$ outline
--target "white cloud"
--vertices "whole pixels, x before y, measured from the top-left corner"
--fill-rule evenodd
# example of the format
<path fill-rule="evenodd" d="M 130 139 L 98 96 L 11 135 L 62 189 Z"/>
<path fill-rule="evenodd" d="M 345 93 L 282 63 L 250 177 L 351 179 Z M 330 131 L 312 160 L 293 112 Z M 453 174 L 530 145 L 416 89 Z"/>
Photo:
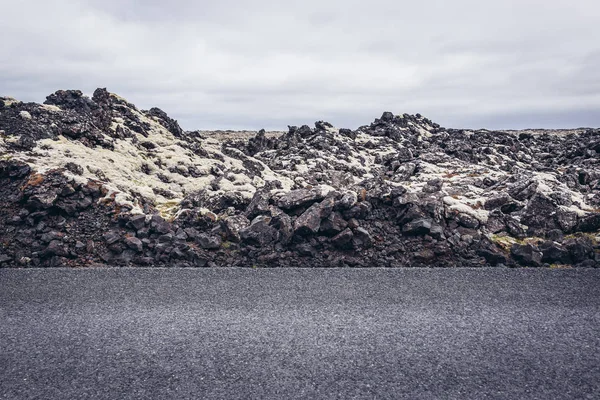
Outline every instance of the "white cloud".
<path fill-rule="evenodd" d="M 79 88 L 88 93 L 105 86 L 143 108 L 159 106 L 181 121 L 184 128 L 284 128 L 286 124 L 300 124 L 327 118 L 340 127 L 366 124 L 383 111 L 422 113 L 446 126 L 486 125 L 493 128 L 516 127 L 526 122 L 541 125 L 550 122 L 559 126 L 600 125 L 600 74 L 600 46 L 595 32 L 600 21 L 600 5 L 594 0 L 532 0 L 478 1 L 474 0 L 401 2 L 397 1 L 319 1 L 287 2 L 263 0 L 206 2 L 202 1 L 52 1 L 4 2 L 0 9 L 3 39 L 0 43 L 0 93 L 38 102 L 56 89 Z"/>

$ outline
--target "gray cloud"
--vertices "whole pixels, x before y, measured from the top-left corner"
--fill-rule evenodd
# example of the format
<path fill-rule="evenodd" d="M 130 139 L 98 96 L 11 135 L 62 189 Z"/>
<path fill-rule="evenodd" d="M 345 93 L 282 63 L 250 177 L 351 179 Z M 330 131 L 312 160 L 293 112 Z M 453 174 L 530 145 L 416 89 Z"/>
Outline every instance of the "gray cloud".
<path fill-rule="evenodd" d="M 600 5 L 594 0 L 519 0 L 487 1 L 473 0 L 408 2 L 388 0 L 308 0 L 301 2 L 223 0 L 218 2 L 183 0 L 176 1 L 96 0 L 16 1 L 0 5 L 0 93 L 28 101 L 42 101 L 47 94 L 61 88 L 78 88 L 89 94 L 97 87 L 106 87 L 143 108 L 160 106 L 187 128 L 253 128 L 284 129 L 285 125 L 309 123 L 318 119 L 329 120 L 338 126 L 353 127 L 368 123 L 383 111 L 421 113 L 445 126 L 503 128 L 600 126 L 600 48 L 596 32 L 600 19 Z"/>

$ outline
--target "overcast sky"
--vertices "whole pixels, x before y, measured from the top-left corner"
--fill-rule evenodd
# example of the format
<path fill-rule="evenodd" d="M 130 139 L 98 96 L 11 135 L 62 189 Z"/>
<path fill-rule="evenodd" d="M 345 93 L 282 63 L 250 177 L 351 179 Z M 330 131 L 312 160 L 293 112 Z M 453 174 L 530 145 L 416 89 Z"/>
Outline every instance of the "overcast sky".
<path fill-rule="evenodd" d="M 178 120 L 184 129 L 241 128 L 285 129 L 287 125 L 310 124 L 316 120 L 328 120 L 337 126 L 353 128 L 368 123 L 384 111 L 420 113 L 447 127 L 503 128 L 600 126 L 600 0 L 306 0 L 302 1 L 268 0 L 139 0 L 0 0 L 0 95 L 9 95 L 25 101 L 42 102 L 47 95 L 59 89 L 79 89 L 90 95 L 96 87 L 106 87 L 142 108 L 159 107 Z"/>

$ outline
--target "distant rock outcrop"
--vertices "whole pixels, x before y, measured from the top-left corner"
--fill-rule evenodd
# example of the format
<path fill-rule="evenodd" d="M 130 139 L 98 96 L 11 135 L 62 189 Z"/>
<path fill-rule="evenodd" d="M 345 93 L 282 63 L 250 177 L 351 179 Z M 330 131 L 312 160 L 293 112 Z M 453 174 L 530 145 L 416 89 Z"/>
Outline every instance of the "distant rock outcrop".
<path fill-rule="evenodd" d="M 199 267 L 209 266 L 388 267 L 415 266 L 563 266 L 596 267 L 600 265 L 600 130 L 592 129 L 561 131 L 477 131 L 446 129 L 419 115 L 397 115 L 387 112 L 370 124 L 354 130 L 336 128 L 320 120 L 314 128 L 293 126 L 279 136 L 261 131 L 244 141 L 240 135 L 204 132 L 186 132 L 160 108 L 144 111 L 105 89 L 97 89 L 90 99 L 78 91 L 59 91 L 49 96 L 44 104 L 25 103 L 9 98 L 0 98 L 0 267 L 38 267 L 102 265 L 176 266 Z"/>

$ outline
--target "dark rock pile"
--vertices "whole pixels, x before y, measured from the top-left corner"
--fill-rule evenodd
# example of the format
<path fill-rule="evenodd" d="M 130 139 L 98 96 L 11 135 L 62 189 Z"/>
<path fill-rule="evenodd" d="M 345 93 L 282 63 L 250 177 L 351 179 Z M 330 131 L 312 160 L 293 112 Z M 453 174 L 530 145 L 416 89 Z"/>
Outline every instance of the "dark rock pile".
<path fill-rule="evenodd" d="M 90 99 L 78 91 L 60 91 L 48 97 L 44 106 L 0 97 L 0 267 L 40 267 L 105 265 L 128 266 L 391 267 L 429 266 L 438 267 L 518 266 L 591 267 L 600 266 L 600 130 L 496 132 L 446 129 L 417 114 L 397 116 L 387 112 L 371 124 L 354 130 L 335 128 L 327 122 L 317 122 L 314 127 L 292 127 L 279 137 L 266 137 L 263 130 L 247 141 L 219 140 L 198 132 L 185 132 L 161 109 L 142 110 L 101 88 Z"/>

